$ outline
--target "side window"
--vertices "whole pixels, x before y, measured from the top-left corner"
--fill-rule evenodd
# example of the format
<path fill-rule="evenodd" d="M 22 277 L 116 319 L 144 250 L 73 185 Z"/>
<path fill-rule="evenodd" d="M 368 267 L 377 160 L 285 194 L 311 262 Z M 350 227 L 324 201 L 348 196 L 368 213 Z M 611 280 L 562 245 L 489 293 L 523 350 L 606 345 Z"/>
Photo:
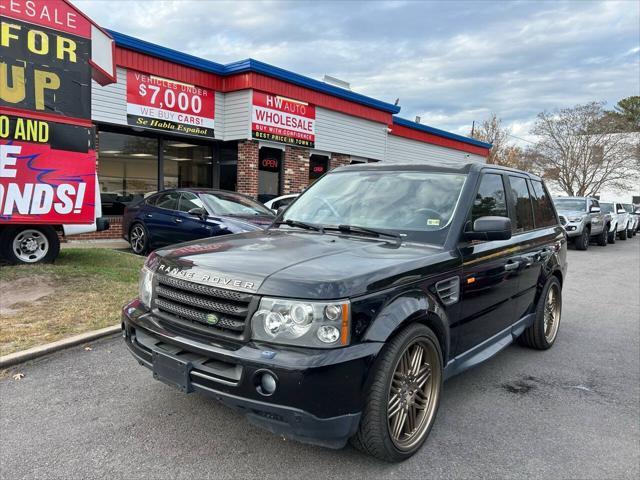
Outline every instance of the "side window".
<path fill-rule="evenodd" d="M 183 192 L 180 198 L 179 206 L 179 210 L 183 212 L 188 212 L 194 208 L 205 208 L 203 203 L 198 196 L 192 193 L 187 192 Z"/>
<path fill-rule="evenodd" d="M 598 200 L 594 199 L 593 199 L 592 202 L 591 206 L 598 207 L 599 209 L 600 205 L 599 203 Z"/>
<path fill-rule="evenodd" d="M 156 205 L 156 203 L 159 197 L 159 195 L 153 195 L 144 200 L 144 204 L 145 203 L 148 205 Z"/>
<path fill-rule="evenodd" d="M 532 205 L 526 179 L 521 177 L 511 176 L 509 178 L 516 211 L 516 221 L 513 229 L 514 233 L 525 232 L 534 228 Z"/>
<path fill-rule="evenodd" d="M 479 188 L 474 201 L 472 212 L 472 222 L 483 216 L 501 216 L 508 217 L 505 189 L 502 176 L 498 174 L 484 174 L 481 180 Z"/>
<path fill-rule="evenodd" d="M 532 196 L 534 210 L 535 224 L 536 228 L 543 227 L 553 226 L 557 224 L 557 222 L 552 202 L 547 192 L 544 188 L 542 182 L 534 180 L 531 183 L 533 190 L 533 198 Z"/>
<path fill-rule="evenodd" d="M 178 201 L 180 196 L 179 192 L 172 191 L 160 195 L 157 200 L 155 206 L 159 208 L 167 209 L 172 210 L 178 210 Z"/>

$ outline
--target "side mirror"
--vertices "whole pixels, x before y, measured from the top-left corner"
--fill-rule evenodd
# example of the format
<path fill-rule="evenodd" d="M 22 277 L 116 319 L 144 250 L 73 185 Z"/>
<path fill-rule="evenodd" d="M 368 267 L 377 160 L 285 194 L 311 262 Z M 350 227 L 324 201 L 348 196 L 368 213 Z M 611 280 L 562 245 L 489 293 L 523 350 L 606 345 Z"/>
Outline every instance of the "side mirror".
<path fill-rule="evenodd" d="M 193 208 L 188 211 L 188 214 L 192 215 L 197 216 L 204 219 L 208 216 L 207 212 L 204 208 L 198 207 L 194 208 Z"/>
<path fill-rule="evenodd" d="M 596 206 L 591 206 L 590 209 L 590 213 L 599 213 L 601 212 L 601 208 Z"/>
<path fill-rule="evenodd" d="M 499 216 L 485 216 L 477 219 L 473 224 L 473 231 L 463 233 L 466 240 L 507 240 L 511 238 L 512 234 L 512 227 L 510 218 Z"/>

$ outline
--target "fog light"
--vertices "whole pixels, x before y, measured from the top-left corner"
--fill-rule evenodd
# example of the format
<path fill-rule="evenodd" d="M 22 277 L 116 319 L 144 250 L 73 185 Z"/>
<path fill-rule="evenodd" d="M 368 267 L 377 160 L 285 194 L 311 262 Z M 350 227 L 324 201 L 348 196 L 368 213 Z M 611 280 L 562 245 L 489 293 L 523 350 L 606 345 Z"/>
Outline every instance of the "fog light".
<path fill-rule="evenodd" d="M 268 372 L 264 372 L 260 377 L 260 383 L 258 387 L 258 392 L 264 395 L 270 395 L 274 393 L 276 389 L 277 385 L 276 378 L 272 374 Z"/>

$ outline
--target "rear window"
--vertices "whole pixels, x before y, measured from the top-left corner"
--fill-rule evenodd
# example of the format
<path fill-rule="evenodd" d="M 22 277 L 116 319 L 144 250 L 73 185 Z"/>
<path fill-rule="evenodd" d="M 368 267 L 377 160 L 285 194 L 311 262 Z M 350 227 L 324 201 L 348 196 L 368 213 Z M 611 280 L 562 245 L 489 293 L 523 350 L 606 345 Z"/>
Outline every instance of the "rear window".
<path fill-rule="evenodd" d="M 532 180 L 531 184 L 533 188 L 533 195 L 532 195 L 534 215 L 535 224 L 536 228 L 552 226 L 557 224 L 554 208 L 551 199 L 541 181 Z"/>

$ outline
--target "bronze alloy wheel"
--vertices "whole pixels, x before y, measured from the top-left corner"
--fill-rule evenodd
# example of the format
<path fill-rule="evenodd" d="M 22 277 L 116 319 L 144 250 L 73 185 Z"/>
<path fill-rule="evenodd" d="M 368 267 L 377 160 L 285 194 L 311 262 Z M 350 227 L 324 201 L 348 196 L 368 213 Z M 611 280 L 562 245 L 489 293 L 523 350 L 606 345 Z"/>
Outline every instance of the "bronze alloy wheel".
<path fill-rule="evenodd" d="M 559 326 L 561 313 L 559 298 L 559 288 L 558 284 L 552 284 L 549 289 L 548 289 L 544 307 L 544 335 L 548 343 L 553 343 L 557 334 Z"/>
<path fill-rule="evenodd" d="M 430 338 L 418 337 L 408 344 L 396 364 L 388 393 L 387 420 L 390 437 L 395 447 L 402 451 L 410 450 L 423 439 L 434 417 L 440 392 L 441 381 L 440 377 L 441 373 L 440 356 L 437 349 Z"/>

